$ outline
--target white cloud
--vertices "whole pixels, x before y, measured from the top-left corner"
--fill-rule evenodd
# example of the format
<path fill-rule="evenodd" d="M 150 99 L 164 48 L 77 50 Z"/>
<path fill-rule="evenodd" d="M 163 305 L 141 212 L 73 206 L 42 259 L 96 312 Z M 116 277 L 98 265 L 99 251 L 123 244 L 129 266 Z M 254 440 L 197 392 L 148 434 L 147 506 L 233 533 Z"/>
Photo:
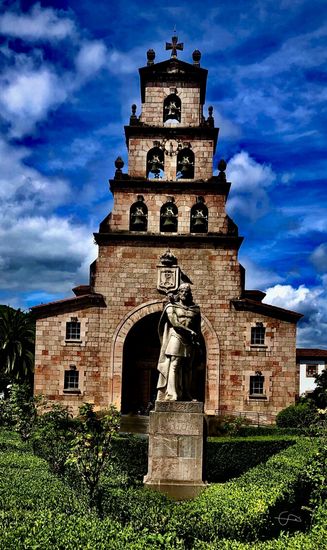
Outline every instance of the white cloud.
<path fill-rule="evenodd" d="M 325 233 L 327 230 L 327 213 L 325 205 L 314 204 L 310 204 L 310 208 L 306 205 L 283 207 L 280 208 L 280 212 L 286 217 L 293 220 L 289 234 L 298 236 L 312 232 Z"/>
<path fill-rule="evenodd" d="M 241 129 L 235 124 L 230 120 L 224 117 L 220 112 L 214 111 L 213 115 L 215 122 L 215 126 L 219 127 L 219 135 L 222 139 L 226 139 L 233 138 L 231 139 L 239 138 L 241 133 Z"/>
<path fill-rule="evenodd" d="M 95 248 L 92 241 L 92 232 L 90 227 L 73 223 L 68 217 L 55 215 L 53 212 L 56 207 L 65 205 L 71 191 L 67 182 L 58 178 L 50 178 L 43 175 L 35 169 L 25 165 L 24 161 L 28 156 L 28 149 L 12 146 L 0 139 L 0 198 L 1 202 L 0 223 L 0 288 L 18 292 L 35 290 L 52 293 L 61 292 L 68 294 L 72 286 L 87 280 L 87 262 L 95 257 Z"/>
<path fill-rule="evenodd" d="M 278 284 L 273 287 L 268 288 L 266 292 L 265 302 L 287 309 L 293 310 L 297 311 L 297 308 L 305 306 L 310 295 L 311 300 L 312 298 L 312 294 L 306 286 L 302 284 L 296 289 L 289 285 L 284 285 Z"/>
<path fill-rule="evenodd" d="M 8 71 L 1 79 L 0 103 L 3 117 L 11 124 L 14 136 L 20 136 L 31 131 L 36 123 L 45 118 L 49 110 L 66 100 L 68 92 L 67 85 L 60 80 L 56 74 L 46 67 L 44 67 L 39 70 L 25 70 Z"/>
<path fill-rule="evenodd" d="M 299 322 L 297 332 L 297 345 L 301 347 L 320 347 L 327 348 L 327 278 L 321 278 L 321 285 L 309 288 L 303 284 L 296 288 L 289 285 L 282 285 L 278 284 L 267 289 L 267 294 L 263 302 L 302 313 L 305 317 Z"/>
<path fill-rule="evenodd" d="M 68 183 L 64 180 L 59 178 L 49 178 L 44 176 L 35 169 L 24 164 L 24 160 L 28 158 L 29 152 L 26 148 L 10 146 L 5 140 L 0 138 L 0 198 L 2 206 L 1 210 L 0 219 L 9 217 L 9 221 L 32 212 L 37 214 L 50 211 L 68 198 L 70 190 Z"/>
<path fill-rule="evenodd" d="M 82 76 L 90 76 L 94 74 L 100 70 L 106 63 L 107 59 L 107 51 L 106 47 L 104 43 L 100 41 L 93 41 L 91 42 L 85 42 L 82 46 L 77 56 L 76 61 L 76 65 L 79 72 Z"/>
<path fill-rule="evenodd" d="M 74 35 L 75 31 L 75 26 L 73 21 L 50 8 L 43 8 L 38 4 L 33 6 L 28 14 L 7 12 L 0 16 L 0 33 L 13 37 L 17 37 L 26 41 L 47 40 L 47 41 L 56 40 L 61 40 Z"/>
<path fill-rule="evenodd" d="M 0 288 L 21 291 L 40 290 L 48 292 L 61 292 L 68 293 L 74 285 L 85 282 L 86 276 L 86 258 L 95 257 L 95 249 L 89 228 L 85 226 L 76 226 L 66 219 L 53 216 L 49 217 L 22 217 L 19 222 L 14 223 L 9 226 L 0 222 L 0 256 L 5 259 L 5 265 L 0 278 Z"/>
<path fill-rule="evenodd" d="M 272 170 L 270 166 L 265 164 L 261 164 L 257 162 L 245 151 L 242 151 L 231 158 L 228 164 L 228 179 L 233 182 L 233 189 L 239 192 L 247 192 L 258 189 L 270 187 L 276 180 L 276 175 Z"/>
<path fill-rule="evenodd" d="M 276 182 L 276 175 L 269 165 L 257 163 L 246 151 L 242 151 L 232 157 L 228 163 L 227 170 L 227 174 L 228 180 L 232 182 L 231 195 L 227 203 L 227 210 L 232 215 L 239 213 L 254 221 L 261 217 L 268 211 L 269 205 L 269 198 L 266 190 Z"/>

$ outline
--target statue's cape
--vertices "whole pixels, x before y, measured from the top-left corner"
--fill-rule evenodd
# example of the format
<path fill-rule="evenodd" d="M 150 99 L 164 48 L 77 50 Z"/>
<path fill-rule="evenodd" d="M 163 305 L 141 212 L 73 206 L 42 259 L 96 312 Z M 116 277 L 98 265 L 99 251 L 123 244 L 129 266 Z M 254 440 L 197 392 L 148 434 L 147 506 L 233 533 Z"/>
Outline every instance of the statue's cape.
<path fill-rule="evenodd" d="M 188 306 L 184 306 L 178 303 L 168 303 L 165 307 L 159 321 L 158 328 L 159 337 L 161 345 L 160 356 L 159 355 L 158 367 L 159 375 L 157 387 L 159 389 L 166 387 L 167 383 L 168 376 L 170 363 L 170 357 L 165 354 L 166 350 L 169 340 L 169 333 L 171 325 L 167 316 L 167 310 L 169 307 L 178 308 L 182 310 L 193 311 L 195 315 L 200 314 L 200 308 L 195 304 Z"/>

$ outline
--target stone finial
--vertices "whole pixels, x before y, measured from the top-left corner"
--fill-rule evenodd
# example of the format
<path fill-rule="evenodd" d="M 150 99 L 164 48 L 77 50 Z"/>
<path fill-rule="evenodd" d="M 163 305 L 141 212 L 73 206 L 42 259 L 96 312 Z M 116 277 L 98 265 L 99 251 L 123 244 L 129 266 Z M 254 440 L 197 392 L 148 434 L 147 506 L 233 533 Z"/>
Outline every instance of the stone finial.
<path fill-rule="evenodd" d="M 136 104 L 133 104 L 131 107 L 132 113 L 130 117 L 130 125 L 133 125 L 137 124 L 138 119 L 136 115 L 136 111 L 137 107 Z"/>
<path fill-rule="evenodd" d="M 227 165 L 225 160 L 223 159 L 221 159 L 218 164 L 218 168 L 219 172 L 218 177 L 220 180 L 226 181 L 226 176 L 225 172 Z"/>
<path fill-rule="evenodd" d="M 147 52 L 147 65 L 149 66 L 154 64 L 155 56 L 155 51 L 153 49 L 149 49 Z"/>
<path fill-rule="evenodd" d="M 208 108 L 208 117 L 206 121 L 206 124 L 210 127 L 214 127 L 213 109 L 213 108 L 214 107 L 210 106 Z"/>
<path fill-rule="evenodd" d="M 192 53 L 193 65 L 198 66 L 200 65 L 201 56 L 201 52 L 197 49 Z"/>
<path fill-rule="evenodd" d="M 122 169 L 124 165 L 124 162 L 120 156 L 118 156 L 115 161 L 116 172 L 115 173 L 115 179 L 120 179 L 122 175 Z"/>

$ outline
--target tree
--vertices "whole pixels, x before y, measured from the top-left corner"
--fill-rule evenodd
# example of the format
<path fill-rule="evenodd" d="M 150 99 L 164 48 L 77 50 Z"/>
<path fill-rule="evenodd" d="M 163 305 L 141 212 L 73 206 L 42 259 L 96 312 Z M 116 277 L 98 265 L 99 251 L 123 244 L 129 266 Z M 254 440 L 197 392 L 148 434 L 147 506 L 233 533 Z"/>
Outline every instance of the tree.
<path fill-rule="evenodd" d="M 93 405 L 86 403 L 80 407 L 80 426 L 78 432 L 71 442 L 70 451 L 66 464 L 75 465 L 83 482 L 87 486 L 90 508 L 96 508 L 100 513 L 100 500 L 99 487 L 100 477 L 106 461 L 109 457 L 113 437 L 119 430 L 119 425 L 120 415 L 116 408 L 112 406 L 108 409 L 97 414 L 93 409 Z"/>
<path fill-rule="evenodd" d="M 315 379 L 316 387 L 313 392 L 310 393 L 309 398 L 313 400 L 317 408 L 322 409 L 327 409 L 327 370 L 325 369 L 318 375 L 316 375 Z"/>
<path fill-rule="evenodd" d="M 31 383 L 34 367 L 35 326 L 35 322 L 32 318 L 31 314 L 22 312 L 20 309 L 16 310 L 8 306 L 1 306 L 0 311 L 0 371 L 4 379 L 8 379 L 13 382 L 27 382 Z"/>

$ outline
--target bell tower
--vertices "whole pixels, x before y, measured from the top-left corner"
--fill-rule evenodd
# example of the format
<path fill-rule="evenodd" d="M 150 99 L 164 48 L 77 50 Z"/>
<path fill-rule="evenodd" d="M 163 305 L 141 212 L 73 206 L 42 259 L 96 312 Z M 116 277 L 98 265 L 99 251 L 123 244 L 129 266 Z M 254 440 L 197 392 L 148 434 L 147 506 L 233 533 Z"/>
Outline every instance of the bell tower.
<path fill-rule="evenodd" d="M 135 240 L 141 232 L 143 241 L 146 234 L 156 234 L 162 238 L 166 235 L 185 237 L 208 234 L 237 236 L 237 228 L 225 213 L 225 202 L 230 185 L 226 181 L 224 160 L 219 163 L 219 175 L 214 177 L 212 164 L 218 137 L 218 129 L 214 127 L 213 108 L 209 106 L 207 118 L 203 113 L 206 92 L 207 70 L 200 67 L 201 54 L 197 49 L 192 53 L 193 63 L 189 64 L 177 58 L 177 51 L 184 49 L 175 35 L 170 43 L 166 43 L 166 49 L 171 51 L 171 57 L 166 61 L 155 64 L 155 53 L 151 48 L 147 53 L 147 65 L 139 69 L 142 105 L 138 115 L 137 106 L 133 104 L 129 125 L 125 126 L 126 143 L 128 152 L 128 173 L 123 173 L 124 163 L 121 157 L 117 157 L 115 178 L 109 182 L 114 198 L 114 208 L 112 214 L 100 225 L 100 234 L 116 231 L 133 232 Z"/>

